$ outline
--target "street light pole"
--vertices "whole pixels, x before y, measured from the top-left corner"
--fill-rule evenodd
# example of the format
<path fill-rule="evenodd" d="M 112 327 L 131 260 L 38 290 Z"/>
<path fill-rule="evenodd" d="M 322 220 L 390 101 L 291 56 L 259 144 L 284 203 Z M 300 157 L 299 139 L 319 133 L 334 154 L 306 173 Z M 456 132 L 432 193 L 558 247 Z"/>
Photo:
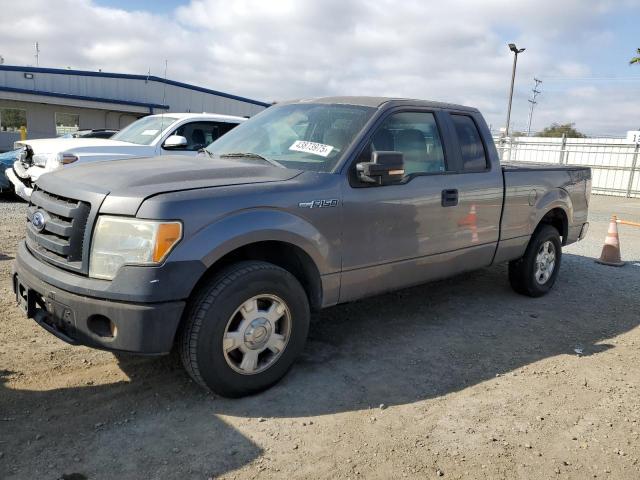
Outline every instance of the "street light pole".
<path fill-rule="evenodd" d="M 509 137 L 510 121 L 511 111 L 514 86 L 516 70 L 518 54 L 519 54 L 525 51 L 526 48 L 518 49 L 515 44 L 511 43 L 509 45 L 510 49 L 514 54 L 511 82 L 509 98 L 507 118 L 505 130 L 505 137 Z"/>

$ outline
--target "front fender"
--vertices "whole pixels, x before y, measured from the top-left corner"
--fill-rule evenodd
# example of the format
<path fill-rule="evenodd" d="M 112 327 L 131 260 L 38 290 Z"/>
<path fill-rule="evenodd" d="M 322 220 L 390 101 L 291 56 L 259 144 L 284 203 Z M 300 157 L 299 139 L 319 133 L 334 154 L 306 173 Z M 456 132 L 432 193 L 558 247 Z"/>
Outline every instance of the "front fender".
<path fill-rule="evenodd" d="M 281 241 L 297 246 L 309 255 L 322 275 L 339 271 L 339 256 L 326 237 L 310 223 L 302 217 L 280 210 L 269 208 L 258 208 L 234 213 L 221 218 L 201 229 L 180 245 L 170 260 L 199 259 L 208 268 L 225 255 L 240 247 L 253 243 L 265 241 Z"/>

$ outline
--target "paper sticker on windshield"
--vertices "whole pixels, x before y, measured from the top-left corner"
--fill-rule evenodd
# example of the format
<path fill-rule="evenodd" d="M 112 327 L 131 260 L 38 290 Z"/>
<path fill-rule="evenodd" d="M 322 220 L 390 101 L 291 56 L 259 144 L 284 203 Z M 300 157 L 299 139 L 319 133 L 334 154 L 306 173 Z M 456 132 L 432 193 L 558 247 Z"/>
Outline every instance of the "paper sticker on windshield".
<path fill-rule="evenodd" d="M 289 150 L 296 151 L 318 155 L 323 157 L 327 157 L 333 149 L 334 147 L 329 145 L 318 143 L 306 141 L 298 140 L 292 144 L 289 148 Z"/>
<path fill-rule="evenodd" d="M 149 130 L 144 130 L 141 134 L 141 135 L 148 136 L 153 136 L 157 134 L 159 130 L 155 129 L 151 129 Z"/>

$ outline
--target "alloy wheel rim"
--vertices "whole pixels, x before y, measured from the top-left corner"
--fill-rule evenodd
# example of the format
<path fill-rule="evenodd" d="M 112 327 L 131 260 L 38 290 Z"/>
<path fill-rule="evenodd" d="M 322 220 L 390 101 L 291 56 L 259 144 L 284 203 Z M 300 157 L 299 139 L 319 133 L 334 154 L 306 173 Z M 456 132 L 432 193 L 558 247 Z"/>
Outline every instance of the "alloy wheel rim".
<path fill-rule="evenodd" d="M 545 241 L 540 247 L 537 254 L 536 259 L 535 273 L 534 274 L 536 282 L 540 285 L 545 285 L 554 273 L 556 261 L 556 249 L 552 241 Z"/>
<path fill-rule="evenodd" d="M 225 359 L 228 365 L 236 372 L 245 375 L 252 375 L 263 372 L 272 366 L 278 359 L 286 348 L 290 337 L 292 322 L 290 310 L 285 302 L 280 297 L 270 294 L 261 294 L 250 298 L 241 304 L 230 317 L 225 328 L 222 344 Z"/>

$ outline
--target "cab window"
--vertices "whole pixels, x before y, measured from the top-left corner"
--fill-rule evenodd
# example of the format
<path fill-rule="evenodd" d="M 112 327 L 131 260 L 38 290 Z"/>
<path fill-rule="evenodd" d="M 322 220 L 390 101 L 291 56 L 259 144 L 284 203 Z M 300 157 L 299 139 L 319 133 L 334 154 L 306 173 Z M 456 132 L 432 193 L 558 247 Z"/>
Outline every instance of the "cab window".
<path fill-rule="evenodd" d="M 485 171 L 488 167 L 486 156 L 483 144 L 477 127 L 473 119 L 469 116 L 456 114 L 452 114 L 451 117 L 453 122 L 461 152 L 462 162 L 462 170 L 466 172 L 479 171 Z"/>
<path fill-rule="evenodd" d="M 187 140 L 187 145 L 184 150 L 195 151 L 204 148 L 236 126 L 236 123 L 216 122 L 191 122 L 178 127 L 172 135 L 184 136 Z"/>
<path fill-rule="evenodd" d="M 405 171 L 405 175 L 442 173 L 446 171 L 445 159 L 440 135 L 434 115 L 428 112 L 399 112 L 389 116 L 384 122 L 374 133 L 371 141 L 361 154 L 359 161 L 370 161 L 371 155 L 374 151 L 394 151 L 403 153 Z"/>

